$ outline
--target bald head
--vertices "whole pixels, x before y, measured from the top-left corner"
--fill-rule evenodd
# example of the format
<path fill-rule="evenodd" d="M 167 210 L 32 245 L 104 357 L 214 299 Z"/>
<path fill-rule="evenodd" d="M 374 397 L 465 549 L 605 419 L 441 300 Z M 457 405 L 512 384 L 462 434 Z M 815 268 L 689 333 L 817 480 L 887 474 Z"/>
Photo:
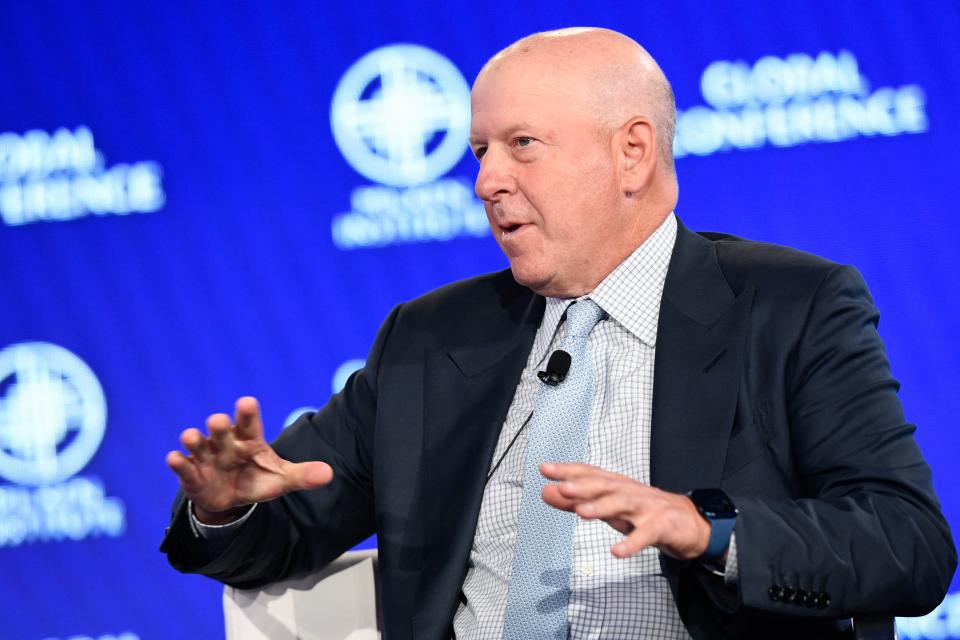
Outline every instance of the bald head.
<path fill-rule="evenodd" d="M 470 145 L 480 162 L 475 189 L 482 201 L 494 234 L 510 262 L 515 279 L 543 296 L 574 298 L 592 290 L 657 229 L 677 202 L 677 184 L 672 162 L 673 104 L 671 88 L 656 63 L 642 47 L 622 34 L 600 29 L 569 29 L 526 37 L 493 57 L 477 76 L 472 92 Z"/>
<path fill-rule="evenodd" d="M 629 37 L 611 30 L 598 28 L 569 28 L 530 35 L 505 48 L 490 59 L 479 73 L 475 84 L 480 82 L 486 74 L 494 73 L 506 66 L 519 64 L 540 67 L 545 76 L 555 79 L 557 91 L 567 94 L 564 99 L 578 102 L 592 113 L 602 134 L 608 134 L 633 117 L 640 115 L 650 119 L 655 127 L 659 162 L 666 175 L 675 178 L 672 148 L 676 116 L 674 96 L 670 85 L 658 64 L 644 48 Z"/>

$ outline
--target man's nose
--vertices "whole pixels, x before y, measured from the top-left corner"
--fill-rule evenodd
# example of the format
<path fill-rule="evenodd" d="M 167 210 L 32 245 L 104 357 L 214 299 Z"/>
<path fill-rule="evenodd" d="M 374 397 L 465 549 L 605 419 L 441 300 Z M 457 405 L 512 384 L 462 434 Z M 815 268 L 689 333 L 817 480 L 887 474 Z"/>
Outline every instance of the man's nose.
<path fill-rule="evenodd" d="M 487 152 L 482 158 L 475 185 L 475 193 L 481 200 L 494 202 L 503 196 L 513 194 L 516 190 L 516 184 L 515 179 L 510 169 L 511 165 L 508 158 L 504 154 L 489 148 Z"/>

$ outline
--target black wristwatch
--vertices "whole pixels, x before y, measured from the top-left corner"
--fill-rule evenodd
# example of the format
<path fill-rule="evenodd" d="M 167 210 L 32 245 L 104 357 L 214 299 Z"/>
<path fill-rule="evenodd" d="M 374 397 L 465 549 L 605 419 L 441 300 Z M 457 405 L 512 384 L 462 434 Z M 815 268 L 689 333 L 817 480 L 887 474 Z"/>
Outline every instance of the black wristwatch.
<path fill-rule="evenodd" d="M 720 560 L 728 546 L 738 513 L 737 508 L 724 492 L 718 489 L 696 489 L 687 494 L 700 513 L 712 525 L 707 549 L 699 559 L 708 562 L 715 562 Z"/>

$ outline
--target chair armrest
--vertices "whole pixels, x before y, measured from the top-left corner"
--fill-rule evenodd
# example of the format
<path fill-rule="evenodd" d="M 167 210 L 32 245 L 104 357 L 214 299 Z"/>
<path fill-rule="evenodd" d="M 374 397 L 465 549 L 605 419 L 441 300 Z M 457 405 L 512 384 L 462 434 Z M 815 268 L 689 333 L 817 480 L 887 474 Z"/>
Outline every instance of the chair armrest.
<path fill-rule="evenodd" d="M 299 578 L 274 583 L 259 589 L 241 590 L 226 585 L 223 595 L 224 616 L 227 640 L 375 640 L 379 637 L 380 619 L 378 608 L 376 572 L 377 550 L 364 550 L 345 553 L 319 572 Z"/>
<path fill-rule="evenodd" d="M 876 614 L 872 615 L 865 615 L 853 617 L 854 636 L 856 640 L 896 640 L 897 636 L 896 633 L 895 618 L 893 616 L 882 614 Z"/>

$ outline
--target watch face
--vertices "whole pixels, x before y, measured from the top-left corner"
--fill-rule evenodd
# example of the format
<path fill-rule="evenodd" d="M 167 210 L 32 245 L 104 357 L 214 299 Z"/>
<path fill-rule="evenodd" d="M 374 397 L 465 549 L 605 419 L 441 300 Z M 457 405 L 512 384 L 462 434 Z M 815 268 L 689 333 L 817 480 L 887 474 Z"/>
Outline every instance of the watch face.
<path fill-rule="evenodd" d="M 718 489 L 698 489 L 693 491 L 689 494 L 690 498 L 706 517 L 711 518 L 732 518 L 736 516 L 738 512 L 732 501 L 728 498 L 724 492 Z"/>

